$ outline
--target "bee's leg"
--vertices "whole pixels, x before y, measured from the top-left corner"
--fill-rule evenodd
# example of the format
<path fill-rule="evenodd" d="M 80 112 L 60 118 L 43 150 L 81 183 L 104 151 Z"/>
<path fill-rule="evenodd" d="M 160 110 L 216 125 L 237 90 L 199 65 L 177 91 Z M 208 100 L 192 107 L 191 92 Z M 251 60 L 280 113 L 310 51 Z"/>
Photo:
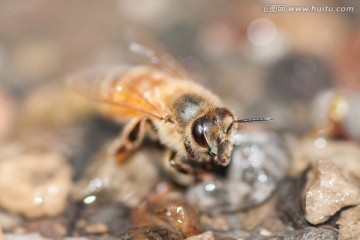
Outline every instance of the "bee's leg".
<path fill-rule="evenodd" d="M 135 149 L 139 147 L 143 140 L 145 135 L 145 127 L 146 119 L 135 119 L 131 121 L 126 125 L 125 125 L 124 129 L 121 134 L 121 137 L 116 141 L 114 143 L 111 147 L 111 151 L 115 158 L 116 162 L 120 163 L 121 162 L 127 159 L 127 158 Z"/>
<path fill-rule="evenodd" d="M 183 161 L 182 157 L 178 155 L 175 151 L 173 151 L 167 156 L 169 156 L 168 160 L 171 167 L 175 168 L 178 171 L 185 174 L 193 174 L 195 173 L 195 169 L 189 165 L 183 162 Z"/>
<path fill-rule="evenodd" d="M 210 173 L 199 168 L 195 168 L 183 162 L 183 158 L 176 153 L 177 152 L 172 151 L 171 154 L 167 155 L 169 156 L 168 162 L 169 161 L 170 166 L 174 167 L 177 171 L 181 172 L 181 173 L 194 175 L 197 180 L 200 181 L 205 181 L 211 179 L 212 179 L 212 177 Z"/>

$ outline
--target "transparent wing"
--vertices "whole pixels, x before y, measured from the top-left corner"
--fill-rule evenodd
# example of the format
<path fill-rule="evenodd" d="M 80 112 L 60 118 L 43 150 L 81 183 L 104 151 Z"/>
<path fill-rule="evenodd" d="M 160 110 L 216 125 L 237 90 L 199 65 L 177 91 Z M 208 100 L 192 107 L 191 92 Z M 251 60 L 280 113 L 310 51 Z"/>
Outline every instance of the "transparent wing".
<path fill-rule="evenodd" d="M 153 102 L 145 94 L 150 87 L 157 85 L 162 84 L 168 81 L 165 74 L 163 78 L 157 79 L 153 79 L 151 76 L 152 69 L 148 68 L 139 69 L 135 69 L 128 66 L 121 66 L 119 67 L 105 67 L 94 69 L 86 70 L 69 77 L 67 81 L 70 87 L 78 91 L 89 98 L 99 103 L 100 108 L 105 114 L 115 118 L 140 117 L 145 117 L 162 119 L 164 116 L 168 115 L 157 102 Z M 137 74 L 129 74 L 131 71 Z"/>
<path fill-rule="evenodd" d="M 185 69 L 180 60 L 175 58 L 165 50 L 165 47 L 153 38 L 150 33 L 146 32 L 145 30 L 141 30 L 141 33 L 138 29 L 130 28 L 125 30 L 125 36 L 128 49 L 140 63 L 152 66 L 171 75 L 176 80 L 192 80 L 191 76 Z"/>

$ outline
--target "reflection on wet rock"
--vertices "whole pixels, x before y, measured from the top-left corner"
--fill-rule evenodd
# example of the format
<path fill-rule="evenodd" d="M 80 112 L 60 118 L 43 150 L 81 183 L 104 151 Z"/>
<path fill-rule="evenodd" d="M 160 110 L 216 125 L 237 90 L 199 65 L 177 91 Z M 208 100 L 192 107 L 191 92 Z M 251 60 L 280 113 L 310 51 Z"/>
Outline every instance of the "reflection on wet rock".
<path fill-rule="evenodd" d="M 126 206 L 131 207 L 137 206 L 143 199 L 149 193 L 159 180 L 158 170 L 154 164 L 154 161 L 158 160 L 158 152 L 150 149 L 142 149 L 136 152 L 122 163 L 118 164 L 111 158 L 111 154 L 104 148 L 98 155 L 93 163 L 89 167 L 84 177 L 77 185 L 74 191 L 74 196 L 76 200 L 81 200 L 86 204 L 92 204 L 100 195 L 100 197 L 104 195 L 110 196 L 113 201 L 122 203 Z"/>
<path fill-rule="evenodd" d="M 319 160 L 307 174 L 307 181 L 304 193 L 304 207 L 306 219 L 313 224 L 317 224 L 325 222 L 327 220 L 342 208 L 355 205 L 360 203 L 360 189 L 358 180 L 353 178 L 333 163 L 325 160 Z"/>
<path fill-rule="evenodd" d="M 67 197 L 72 185 L 71 179 L 72 175 L 71 169 L 67 161 L 61 156 L 55 153 L 47 151 L 26 151 L 21 153 L 1 157 L 0 162 L 0 189 L 2 189 L 2 193 L 0 196 L 0 206 L 8 211 L 22 214 L 28 217 L 52 216 L 62 212 L 66 204 Z"/>
<path fill-rule="evenodd" d="M 231 161 L 226 178 L 224 179 L 211 180 L 197 184 L 189 189 L 187 195 L 188 199 L 196 205 L 202 212 L 232 211 L 257 205 L 266 200 L 273 192 L 276 188 L 278 183 L 284 176 L 290 160 L 287 150 L 280 138 L 275 133 L 257 132 L 251 132 L 247 133 L 238 133 L 234 139 L 234 148 Z"/>
<path fill-rule="evenodd" d="M 200 224 L 199 217 L 197 210 L 184 199 L 176 194 L 169 194 L 168 193 L 151 196 L 145 204 L 135 211 L 134 216 L 134 222 L 140 225 L 160 225 L 181 233 L 183 236 L 187 237 L 201 233 L 201 228 Z"/>

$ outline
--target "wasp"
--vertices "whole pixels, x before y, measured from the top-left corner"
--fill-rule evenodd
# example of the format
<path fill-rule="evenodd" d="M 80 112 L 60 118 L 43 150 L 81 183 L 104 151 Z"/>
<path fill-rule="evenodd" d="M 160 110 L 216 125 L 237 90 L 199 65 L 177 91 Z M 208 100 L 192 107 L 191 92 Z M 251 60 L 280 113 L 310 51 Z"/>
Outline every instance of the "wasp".
<path fill-rule="evenodd" d="M 146 57 L 147 64 L 135 66 L 120 66 L 116 68 L 77 74 L 70 79 L 71 84 L 96 101 L 99 105 L 101 112 L 113 119 L 126 124 L 112 151 L 117 161 L 121 161 L 130 153 L 140 146 L 146 135 L 156 139 L 171 152 L 166 155 L 171 166 L 182 172 L 187 173 L 191 172 L 191 168 L 184 160 L 200 163 L 213 163 L 225 166 L 229 164 L 233 146 L 233 137 L 237 130 L 237 123 L 272 120 L 269 118 L 259 118 L 237 119 L 233 111 L 226 107 L 219 97 L 207 89 L 195 82 L 178 61 L 160 47 L 154 48 L 133 40 L 129 45 L 129 49 L 133 52 Z"/>

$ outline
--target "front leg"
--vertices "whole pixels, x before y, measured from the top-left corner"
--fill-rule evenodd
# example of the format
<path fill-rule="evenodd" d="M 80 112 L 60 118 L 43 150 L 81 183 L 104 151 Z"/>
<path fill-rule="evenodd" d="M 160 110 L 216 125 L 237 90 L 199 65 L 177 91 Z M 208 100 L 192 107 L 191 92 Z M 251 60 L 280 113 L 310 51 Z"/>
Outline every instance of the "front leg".
<path fill-rule="evenodd" d="M 132 152 L 138 148 L 143 141 L 145 134 L 145 129 L 146 119 L 134 119 L 127 124 L 126 124 L 121 134 L 120 138 L 113 143 L 110 150 L 111 153 L 114 157 L 116 162 L 119 163 L 125 160 Z"/>
<path fill-rule="evenodd" d="M 167 161 L 169 162 L 170 166 L 174 168 L 181 173 L 192 175 L 199 181 L 205 181 L 213 178 L 210 173 L 207 172 L 202 169 L 193 167 L 183 161 L 183 157 L 178 154 L 174 151 L 171 151 L 171 153 L 167 155 L 168 157 Z"/>

